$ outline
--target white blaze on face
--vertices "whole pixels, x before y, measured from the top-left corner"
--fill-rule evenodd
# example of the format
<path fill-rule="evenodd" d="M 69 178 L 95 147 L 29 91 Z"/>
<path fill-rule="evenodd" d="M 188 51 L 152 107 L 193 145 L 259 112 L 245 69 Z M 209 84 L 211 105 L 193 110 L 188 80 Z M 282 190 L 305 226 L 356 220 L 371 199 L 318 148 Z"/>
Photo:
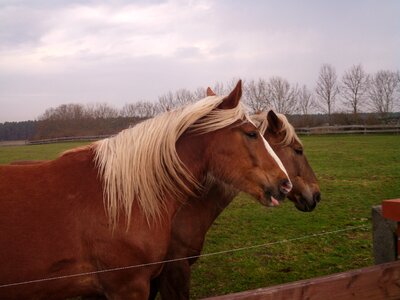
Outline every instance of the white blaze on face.
<path fill-rule="evenodd" d="M 263 136 L 262 137 L 264 144 L 268 152 L 274 159 L 283 172 L 286 174 L 290 182 L 290 180 L 288 174 L 283 164 L 279 158 L 273 150 L 272 148 Z"/>
<path fill-rule="evenodd" d="M 260 134 L 263 140 L 265 147 L 268 152 L 273 158 L 283 172 L 285 173 L 289 180 L 290 182 L 290 179 L 286 170 L 283 164 L 279 158 L 273 150 L 272 148 L 266 140 L 262 134 Z M 250 124 L 251 122 L 257 129 L 257 127 L 253 122 L 253 121 L 249 119 Z"/>

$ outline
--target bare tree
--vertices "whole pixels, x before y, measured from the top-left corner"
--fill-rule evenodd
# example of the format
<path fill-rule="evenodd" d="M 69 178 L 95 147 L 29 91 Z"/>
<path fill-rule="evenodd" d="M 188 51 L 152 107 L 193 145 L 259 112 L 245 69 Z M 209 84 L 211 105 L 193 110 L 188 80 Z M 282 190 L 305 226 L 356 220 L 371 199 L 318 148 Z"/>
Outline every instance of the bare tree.
<path fill-rule="evenodd" d="M 83 105 L 79 104 L 63 104 L 55 108 L 49 108 L 37 119 L 42 120 L 75 120 L 82 119 L 88 116 L 85 108 Z"/>
<path fill-rule="evenodd" d="M 114 118 L 118 117 L 118 110 L 106 103 L 97 103 L 95 104 L 91 104 L 87 105 L 86 111 L 88 116 L 95 119 L 101 119 Z"/>
<path fill-rule="evenodd" d="M 136 115 L 136 103 L 127 103 L 122 107 L 121 112 L 120 111 L 121 116 L 126 117 L 135 117 Z"/>
<path fill-rule="evenodd" d="M 332 66 L 328 64 L 324 64 L 321 68 L 317 82 L 317 85 L 315 90 L 318 98 L 319 99 L 318 106 L 322 111 L 328 114 L 329 122 L 330 120 L 330 116 L 334 109 L 335 101 L 339 91 L 336 72 Z"/>
<path fill-rule="evenodd" d="M 38 120 L 40 121 L 47 120 L 51 120 L 55 114 L 55 110 L 57 109 L 53 108 L 49 108 L 47 109 L 46 109 L 44 113 L 40 115 L 39 114 Z"/>
<path fill-rule="evenodd" d="M 270 93 L 267 82 L 264 79 L 260 78 L 256 81 L 252 80 L 244 86 L 244 98 L 246 102 L 249 107 L 253 112 L 257 112 L 265 110 L 271 107 L 270 97 Z"/>
<path fill-rule="evenodd" d="M 346 71 L 342 78 L 341 90 L 341 94 L 343 98 L 343 103 L 348 107 L 350 107 L 354 115 L 358 113 L 361 107 L 363 107 L 367 95 L 369 82 L 369 77 L 363 68 L 361 64 L 354 65 L 347 71 Z"/>
<path fill-rule="evenodd" d="M 223 96 L 224 95 L 228 93 L 229 92 L 228 90 L 222 82 L 217 82 L 213 85 L 212 89 L 216 94 L 217 95 Z"/>
<path fill-rule="evenodd" d="M 196 89 L 193 93 L 194 100 L 197 100 L 202 99 L 206 97 L 206 88 L 204 88 L 200 87 Z"/>
<path fill-rule="evenodd" d="M 243 81 L 242 82 L 242 86 L 245 87 L 247 84 L 246 80 L 236 77 L 232 77 L 225 85 L 225 93 L 220 95 L 228 95 L 236 86 L 239 80 Z"/>
<path fill-rule="evenodd" d="M 376 112 L 384 114 L 385 113 L 392 112 L 394 108 L 400 100 L 400 73 L 387 70 L 381 70 L 374 75 L 371 80 L 369 92 L 370 104 L 373 110 Z"/>
<path fill-rule="evenodd" d="M 268 83 L 269 94 L 271 103 L 273 108 L 278 112 L 284 114 L 291 114 L 297 112 L 297 107 L 296 102 L 298 94 L 298 89 L 297 85 L 292 87 L 289 82 L 285 79 L 280 77 L 272 77 Z"/>
<path fill-rule="evenodd" d="M 160 111 L 160 112 L 167 111 L 171 109 L 186 105 L 195 101 L 195 97 L 193 93 L 190 91 L 186 89 L 180 89 L 175 92 L 174 93 L 170 91 L 169 92 L 158 97 L 158 104 Z"/>
<path fill-rule="evenodd" d="M 144 118 L 149 118 L 154 117 L 157 113 L 157 109 L 155 103 L 150 102 L 146 101 L 140 101 L 142 102 L 138 102 L 138 112 L 139 112 L 138 116 Z"/>
<path fill-rule="evenodd" d="M 190 91 L 186 89 L 180 89 L 175 92 L 174 103 L 175 103 L 175 107 L 178 107 L 186 105 L 190 103 L 194 102 L 195 99 L 191 91 Z"/>
<path fill-rule="evenodd" d="M 219 96 L 223 96 L 229 94 L 231 90 L 233 90 L 239 80 L 240 79 L 234 78 L 232 78 L 229 82 L 225 84 L 221 82 L 216 82 L 213 86 L 209 86 L 215 94 Z M 207 88 L 205 87 L 199 87 L 191 93 L 192 100 L 188 102 L 193 102 L 195 101 L 206 97 L 206 92 Z M 242 81 L 243 86 L 245 84 L 243 80 Z"/>
<path fill-rule="evenodd" d="M 133 117 L 146 118 L 150 118 L 155 116 L 157 112 L 157 109 L 155 104 L 147 101 L 138 101 L 140 102 L 125 104 L 123 107 L 121 111 L 121 115 L 125 117 Z"/>
<path fill-rule="evenodd" d="M 158 97 L 158 104 L 159 112 L 164 112 L 173 109 L 175 106 L 174 98 L 174 94 L 170 91 L 169 92 Z"/>
<path fill-rule="evenodd" d="M 298 109 L 301 114 L 306 115 L 310 114 L 313 108 L 315 108 L 315 104 L 314 97 L 310 90 L 308 89 L 306 85 L 303 85 L 298 94 L 298 99 L 297 103 Z"/>

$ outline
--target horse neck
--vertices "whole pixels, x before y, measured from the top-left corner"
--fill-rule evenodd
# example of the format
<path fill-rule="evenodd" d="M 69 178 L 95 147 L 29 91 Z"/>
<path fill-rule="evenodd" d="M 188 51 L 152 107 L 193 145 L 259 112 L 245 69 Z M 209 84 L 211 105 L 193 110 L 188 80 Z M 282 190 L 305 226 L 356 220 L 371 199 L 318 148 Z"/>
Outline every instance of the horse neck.
<path fill-rule="evenodd" d="M 235 188 L 214 177 L 209 171 L 210 165 L 210 155 L 208 149 L 213 132 L 205 134 L 197 135 L 185 135 L 177 141 L 177 148 L 178 154 L 183 163 L 187 166 L 190 172 L 201 185 L 203 189 L 190 198 L 190 205 L 187 206 L 194 210 L 200 209 L 206 213 L 211 222 L 229 205 L 238 192 Z"/>
<path fill-rule="evenodd" d="M 230 185 L 225 183 L 209 174 L 208 173 L 205 184 L 205 192 L 201 198 L 202 203 L 210 213 L 213 219 L 213 220 L 217 218 L 222 211 L 231 203 L 234 198 L 238 193 L 237 189 Z"/>
<path fill-rule="evenodd" d="M 226 184 L 214 179 L 212 176 L 208 175 L 204 184 L 204 191 L 197 197 L 190 197 L 187 203 L 179 209 L 173 220 L 172 238 L 169 253 L 169 258 L 175 258 L 178 253 L 183 253 L 187 256 L 200 254 L 203 246 L 206 234 L 209 229 L 215 220 L 221 213 L 231 202 L 237 194 L 237 190 Z"/>
<path fill-rule="evenodd" d="M 204 235 L 213 222 L 231 202 L 238 192 L 235 188 L 214 177 L 210 172 L 210 159 L 211 155 L 208 150 L 209 141 L 212 137 L 212 133 L 207 134 L 182 136 L 182 139 L 178 140 L 177 147 L 178 154 L 182 161 L 188 168 L 202 187 L 201 191 L 196 191 L 195 195 L 188 198 L 188 203 L 180 208 L 174 222 L 176 227 L 182 222 L 187 225 L 186 220 L 202 220 L 199 222 L 191 222 L 195 224 L 201 224 L 200 228 L 192 229 L 196 231 L 204 230 Z"/>
<path fill-rule="evenodd" d="M 194 179 L 199 183 L 203 182 L 207 172 L 207 149 L 205 141 L 207 134 L 196 135 L 188 134 L 183 134 L 178 140 L 176 144 L 177 153 L 180 159 Z M 194 188 L 186 178 L 183 178 L 190 188 Z"/>

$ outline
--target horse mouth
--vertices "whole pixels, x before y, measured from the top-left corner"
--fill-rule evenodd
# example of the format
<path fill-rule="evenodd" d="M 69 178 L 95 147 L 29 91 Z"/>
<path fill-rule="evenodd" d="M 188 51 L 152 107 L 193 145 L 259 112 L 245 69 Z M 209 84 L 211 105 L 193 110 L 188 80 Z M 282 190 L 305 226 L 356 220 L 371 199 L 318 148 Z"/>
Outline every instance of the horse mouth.
<path fill-rule="evenodd" d="M 308 200 L 301 195 L 296 195 L 293 197 L 292 198 L 290 194 L 288 197 L 292 202 L 294 202 L 296 208 L 301 211 L 304 212 L 312 212 L 315 208 L 317 206 L 317 202 L 319 202 L 314 200 L 315 199 Z"/>
<path fill-rule="evenodd" d="M 316 203 L 315 202 L 311 204 L 310 204 L 305 201 L 301 203 L 295 203 L 295 207 L 299 210 L 303 212 L 312 212 L 315 208 L 316 207 Z"/>
<path fill-rule="evenodd" d="M 273 195 L 270 191 L 266 191 L 265 190 L 264 195 L 261 200 L 261 203 L 266 206 L 270 207 L 274 207 L 279 206 L 282 201 L 284 200 L 285 196 L 280 194 L 278 195 Z"/>

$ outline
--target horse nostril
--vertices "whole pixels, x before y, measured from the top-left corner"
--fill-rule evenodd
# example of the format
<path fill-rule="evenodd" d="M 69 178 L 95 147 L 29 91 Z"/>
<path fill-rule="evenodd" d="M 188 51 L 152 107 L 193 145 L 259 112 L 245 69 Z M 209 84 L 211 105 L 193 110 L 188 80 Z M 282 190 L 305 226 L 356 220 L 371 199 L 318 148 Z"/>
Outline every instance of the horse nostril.
<path fill-rule="evenodd" d="M 313 199 L 315 203 L 316 203 L 320 202 L 321 198 L 321 196 L 320 192 L 317 192 L 313 194 Z"/>
<path fill-rule="evenodd" d="M 292 187 L 292 183 L 287 179 L 282 179 L 284 180 L 281 180 L 280 184 L 279 189 L 282 193 L 286 195 L 291 191 Z"/>

